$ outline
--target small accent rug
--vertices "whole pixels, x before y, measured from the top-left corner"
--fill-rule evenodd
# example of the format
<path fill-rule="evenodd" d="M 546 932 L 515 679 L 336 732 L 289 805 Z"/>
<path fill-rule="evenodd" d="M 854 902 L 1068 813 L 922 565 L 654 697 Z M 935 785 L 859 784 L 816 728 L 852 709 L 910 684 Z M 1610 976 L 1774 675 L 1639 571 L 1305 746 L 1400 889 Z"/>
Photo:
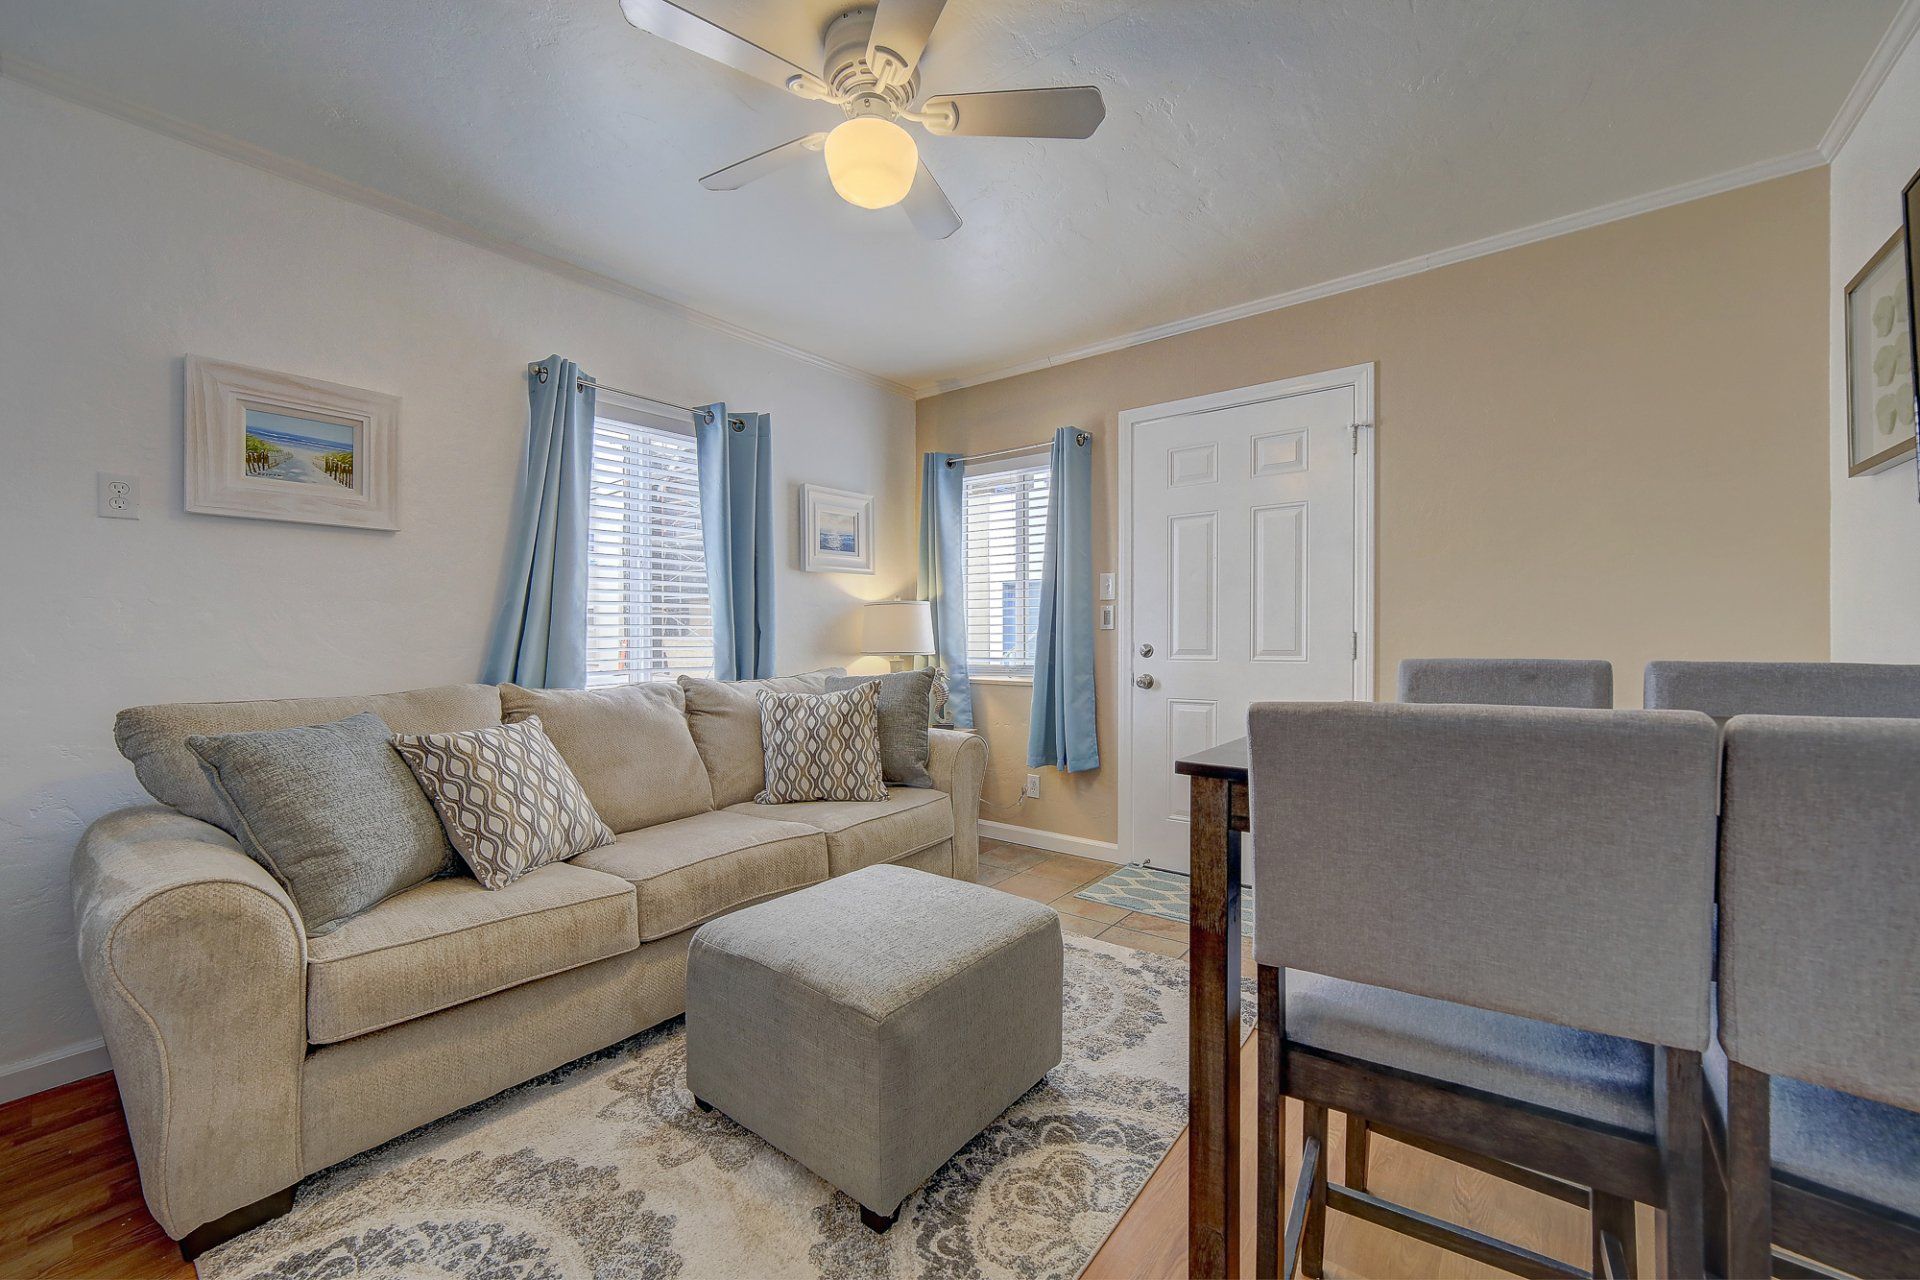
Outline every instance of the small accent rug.
<path fill-rule="evenodd" d="M 1066 948 L 1064 1062 L 943 1167 L 903 1205 L 898 1223 L 882 1236 L 863 1227 L 855 1203 L 721 1114 L 697 1111 L 684 1084 L 684 1020 L 674 1020 L 314 1175 L 300 1184 L 291 1213 L 200 1257 L 201 1280 L 448 1276 L 550 1280 L 754 1277 L 981 1277 L 1028 1280 L 1079 1275 L 1187 1122 L 1186 962 L 1070 935 Z"/>
<path fill-rule="evenodd" d="M 1075 896 L 1085 901 L 1119 907 L 1182 923 L 1190 920 L 1190 896 L 1189 877 L 1173 871 L 1136 864 L 1127 864 L 1077 892 Z M 1253 888 L 1243 884 L 1241 898 L 1242 933 L 1251 937 L 1253 930 Z"/>

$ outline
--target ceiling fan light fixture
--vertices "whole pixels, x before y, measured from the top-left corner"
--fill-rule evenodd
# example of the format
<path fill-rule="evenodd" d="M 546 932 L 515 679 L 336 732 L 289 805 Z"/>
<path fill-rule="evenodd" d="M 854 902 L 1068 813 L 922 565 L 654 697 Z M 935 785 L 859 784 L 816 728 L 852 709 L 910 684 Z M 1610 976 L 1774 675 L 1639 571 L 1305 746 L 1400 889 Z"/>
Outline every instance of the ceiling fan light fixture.
<path fill-rule="evenodd" d="M 862 208 L 881 209 L 901 203 L 913 185 L 919 164 L 917 146 L 909 133 L 894 122 L 875 116 L 862 116 L 845 121 L 828 133 L 824 146 L 824 159 L 834 190 L 846 201 Z"/>

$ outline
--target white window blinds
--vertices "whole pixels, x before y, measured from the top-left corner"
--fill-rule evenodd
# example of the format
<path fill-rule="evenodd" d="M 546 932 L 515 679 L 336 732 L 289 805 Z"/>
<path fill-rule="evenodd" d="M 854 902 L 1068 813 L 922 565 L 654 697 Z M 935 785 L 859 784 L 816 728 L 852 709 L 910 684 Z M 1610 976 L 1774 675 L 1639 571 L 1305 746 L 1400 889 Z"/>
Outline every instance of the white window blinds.
<path fill-rule="evenodd" d="M 1050 465 L 1045 455 L 1029 456 L 970 468 L 963 487 L 965 539 L 967 641 L 969 670 L 976 675 L 1030 676 L 1033 670 L 1050 486 Z"/>
<path fill-rule="evenodd" d="M 678 675 L 711 676 L 713 667 L 713 632 L 704 559 L 695 442 L 688 428 L 645 412 L 609 406 L 603 401 L 595 424 L 589 534 L 587 661 L 588 687 L 673 678 Z"/>

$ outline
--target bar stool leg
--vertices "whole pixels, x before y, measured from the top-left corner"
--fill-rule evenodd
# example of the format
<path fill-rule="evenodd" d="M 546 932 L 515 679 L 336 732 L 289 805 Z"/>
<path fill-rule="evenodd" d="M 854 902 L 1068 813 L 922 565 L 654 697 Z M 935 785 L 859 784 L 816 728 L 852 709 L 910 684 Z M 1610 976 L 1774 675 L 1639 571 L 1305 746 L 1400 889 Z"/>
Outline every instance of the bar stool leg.
<path fill-rule="evenodd" d="M 1261 965 L 1257 973 L 1257 1099 L 1255 1123 L 1257 1135 L 1257 1276 L 1265 1279 L 1279 1276 L 1282 1236 L 1284 1231 L 1285 1099 L 1282 1076 L 1284 1045 L 1281 972 L 1275 967 Z"/>
<path fill-rule="evenodd" d="M 1352 1190 L 1364 1192 L 1368 1191 L 1368 1159 L 1370 1126 L 1365 1118 L 1353 1113 L 1346 1113 L 1345 1118 L 1345 1161 L 1343 1173 L 1344 1184 Z"/>
<path fill-rule="evenodd" d="M 1326 1214 L 1327 1159 L 1325 1154 L 1328 1123 L 1326 1107 L 1307 1102 L 1303 1108 L 1303 1142 L 1315 1144 L 1321 1154 L 1313 1169 L 1310 1196 L 1307 1203 L 1305 1223 L 1301 1238 L 1300 1273 L 1309 1280 L 1321 1280 L 1323 1272 Z"/>

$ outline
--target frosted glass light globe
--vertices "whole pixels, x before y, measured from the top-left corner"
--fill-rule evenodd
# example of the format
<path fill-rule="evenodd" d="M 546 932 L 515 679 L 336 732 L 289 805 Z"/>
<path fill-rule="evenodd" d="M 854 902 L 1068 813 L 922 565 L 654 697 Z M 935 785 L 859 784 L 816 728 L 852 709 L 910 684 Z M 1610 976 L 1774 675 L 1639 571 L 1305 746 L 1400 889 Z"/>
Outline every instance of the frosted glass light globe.
<path fill-rule="evenodd" d="M 879 210 L 899 203 L 909 193 L 918 169 L 917 147 L 912 137 L 896 123 L 874 116 L 852 118 L 834 128 L 827 136 L 823 154 L 832 185 L 842 198 L 858 207 Z"/>

